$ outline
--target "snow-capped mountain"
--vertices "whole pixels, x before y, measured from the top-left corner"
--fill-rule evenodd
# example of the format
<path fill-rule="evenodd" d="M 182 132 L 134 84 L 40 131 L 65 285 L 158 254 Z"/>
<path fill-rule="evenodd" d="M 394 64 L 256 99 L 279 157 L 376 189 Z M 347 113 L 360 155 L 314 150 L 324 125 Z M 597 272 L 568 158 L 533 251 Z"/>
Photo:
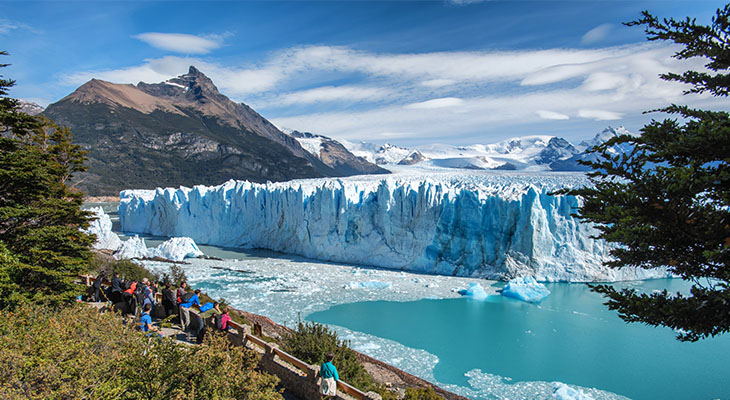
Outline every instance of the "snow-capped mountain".
<path fill-rule="evenodd" d="M 618 135 L 632 134 L 623 127 L 614 128 L 608 127 L 589 140 L 584 140 L 577 147 L 562 137 L 541 135 L 537 135 L 514 138 L 491 144 L 477 144 L 462 146 L 443 144 L 422 145 L 412 149 L 400 147 L 390 144 L 379 145 L 374 143 L 364 142 L 356 143 L 342 142 L 354 154 L 381 165 L 385 164 L 418 165 L 443 168 L 472 169 L 577 171 L 586 169 L 575 160 L 587 157 L 585 150 Z M 623 153 L 627 149 L 616 149 Z"/>
<path fill-rule="evenodd" d="M 44 111 L 44 107 L 43 107 L 36 103 L 23 100 L 19 100 L 20 111 L 26 114 L 34 116 L 39 114 Z"/>
<path fill-rule="evenodd" d="M 294 130 L 282 129 L 283 132 L 296 139 L 303 148 L 322 161 L 325 165 L 350 174 L 386 174 L 390 172 L 362 158 L 355 155 L 339 142 L 333 139 L 328 137 L 307 132 L 302 132 Z"/>
<path fill-rule="evenodd" d="M 610 126 L 597 134 L 590 140 L 581 142 L 578 147 L 581 151 L 568 158 L 554 161 L 550 164 L 550 169 L 554 171 L 588 171 L 590 168 L 579 163 L 578 160 L 590 161 L 594 161 L 598 160 L 598 156 L 593 153 L 586 153 L 588 149 L 606 142 L 612 138 L 623 135 L 635 135 L 623 127 L 614 128 Z M 608 149 L 609 152 L 615 154 L 622 154 L 631 151 L 632 147 L 629 143 L 615 145 Z"/>

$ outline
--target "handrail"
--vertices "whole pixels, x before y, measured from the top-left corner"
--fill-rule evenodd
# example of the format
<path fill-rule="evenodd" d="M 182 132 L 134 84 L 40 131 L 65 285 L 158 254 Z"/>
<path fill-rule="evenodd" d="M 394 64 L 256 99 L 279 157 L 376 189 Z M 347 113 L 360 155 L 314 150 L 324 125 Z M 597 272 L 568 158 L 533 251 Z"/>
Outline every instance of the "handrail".
<path fill-rule="evenodd" d="M 282 359 L 293 365 L 301 370 L 306 374 L 309 366 L 308 364 L 297 358 L 278 348 L 274 348 L 274 354 L 278 355 Z"/>
<path fill-rule="evenodd" d="M 341 380 L 338 380 L 337 383 L 338 388 L 343 392 L 357 399 L 357 400 L 361 400 L 365 398 L 365 393 L 345 382 Z"/>
<path fill-rule="evenodd" d="M 254 343 L 258 345 L 263 348 L 265 348 L 267 344 L 267 342 L 262 339 L 257 337 L 250 334 L 245 334 L 245 339 Z"/>

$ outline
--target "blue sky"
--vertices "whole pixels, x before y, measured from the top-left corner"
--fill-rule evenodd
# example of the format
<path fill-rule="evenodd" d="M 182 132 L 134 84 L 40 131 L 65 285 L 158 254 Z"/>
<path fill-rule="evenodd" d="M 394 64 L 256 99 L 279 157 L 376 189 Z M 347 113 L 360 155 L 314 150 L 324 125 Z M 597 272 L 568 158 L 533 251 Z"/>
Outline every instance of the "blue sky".
<path fill-rule="evenodd" d="M 706 24 L 722 2 L 716 1 L 459 1 L 219 2 L 60 2 L 0 1 L 0 48 L 11 54 L 2 61 L 13 64 L 1 73 L 18 81 L 10 95 L 47 105 L 60 99 L 88 80 L 97 78 L 119 83 L 158 82 L 186 72 L 190 64 L 200 68 L 228 97 L 251 106 L 280 127 L 314 132 L 339 139 L 387 142 L 409 146 L 430 143 L 491 143 L 512 137 L 538 134 L 558 135 L 577 142 L 609 126 L 623 125 L 635 132 L 654 116 L 641 113 L 673 102 L 726 110 L 726 102 L 706 96 L 682 96 L 682 86 L 658 80 L 658 73 L 701 68 L 701 61 L 676 61 L 670 57 L 677 48 L 664 43 L 647 43 L 642 28 L 622 26 L 645 9 L 661 17 L 694 17 Z"/>

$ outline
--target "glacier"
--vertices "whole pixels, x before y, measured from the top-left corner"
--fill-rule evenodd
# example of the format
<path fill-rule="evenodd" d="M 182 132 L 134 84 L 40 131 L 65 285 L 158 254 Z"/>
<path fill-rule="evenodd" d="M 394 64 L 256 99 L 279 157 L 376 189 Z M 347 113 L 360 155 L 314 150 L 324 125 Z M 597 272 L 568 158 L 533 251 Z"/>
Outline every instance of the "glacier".
<path fill-rule="evenodd" d="M 467 174 L 433 170 L 424 174 L 314 179 L 262 184 L 232 180 L 220 185 L 121 191 L 119 213 L 122 231 L 171 237 L 186 236 L 201 244 L 249 248 L 261 248 L 299 255 L 318 260 L 350 263 L 433 274 L 502 279 L 530 275 L 541 281 L 614 281 L 666 277 L 666 271 L 635 269 L 612 270 L 601 266 L 609 255 L 610 245 L 590 237 L 597 233 L 594 228 L 581 222 L 572 215 L 581 200 L 573 196 L 549 194 L 558 189 L 584 186 L 589 183 L 583 174 L 484 172 L 478 171 Z"/>
<path fill-rule="evenodd" d="M 83 232 L 96 235 L 96 240 L 93 244 L 92 247 L 96 249 L 107 249 L 115 251 L 121 247 L 122 242 L 118 236 L 112 230 L 112 222 L 110 216 L 105 213 L 102 207 L 93 207 L 87 210 L 93 214 L 94 220 L 90 222 L 90 226 Z"/>

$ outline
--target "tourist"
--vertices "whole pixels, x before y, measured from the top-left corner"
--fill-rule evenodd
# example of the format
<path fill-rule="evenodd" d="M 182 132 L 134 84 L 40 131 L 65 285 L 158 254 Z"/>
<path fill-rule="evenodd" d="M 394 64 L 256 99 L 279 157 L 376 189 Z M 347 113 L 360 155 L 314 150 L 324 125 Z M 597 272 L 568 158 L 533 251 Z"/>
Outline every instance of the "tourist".
<path fill-rule="evenodd" d="M 106 277 L 106 272 L 102 270 L 94 281 L 92 285 L 94 291 L 93 294 L 92 301 L 97 302 L 104 301 L 106 297 L 103 292 L 102 285 L 103 282 Z"/>
<path fill-rule="evenodd" d="M 175 313 L 176 307 L 176 300 L 175 293 L 170 289 L 171 285 L 166 282 L 165 287 L 162 291 L 162 303 L 165 313 L 166 318 Z"/>
<path fill-rule="evenodd" d="M 125 306 L 125 314 L 136 314 L 137 301 L 134 294 L 138 283 L 134 280 L 129 283 L 129 285 L 126 290 L 123 291 L 122 296 Z"/>
<path fill-rule="evenodd" d="M 119 272 L 114 272 L 113 277 L 111 280 L 111 286 L 110 299 L 113 303 L 117 303 L 122 301 L 123 284 L 119 276 Z"/>
<path fill-rule="evenodd" d="M 176 297 L 177 297 L 176 301 L 178 305 L 182 303 L 183 302 L 182 298 L 186 293 L 187 284 L 184 281 L 180 283 L 180 285 L 176 291 Z"/>
<path fill-rule="evenodd" d="M 191 297 L 186 301 L 180 304 L 180 315 L 181 323 L 183 331 L 187 330 L 187 328 L 190 323 L 189 309 L 193 304 L 200 306 L 199 297 L 200 290 L 196 289 Z M 185 298 L 180 299 L 185 301 Z"/>
<path fill-rule="evenodd" d="M 334 354 L 330 351 L 326 356 L 326 362 L 322 364 L 320 369 L 321 383 L 321 394 L 323 399 L 328 398 L 335 397 L 337 393 L 336 383 L 339 379 L 338 373 L 336 367 L 331 363 L 334 359 Z"/>
<path fill-rule="evenodd" d="M 200 310 L 201 310 L 200 316 L 202 324 L 198 329 L 195 335 L 197 339 L 197 344 L 201 344 L 207 331 L 207 327 L 206 320 L 212 317 L 214 327 L 215 323 L 218 319 L 218 317 L 221 313 L 218 302 L 214 302 L 212 303 L 206 303 L 206 305 L 211 305 L 211 307 L 204 310 L 202 305 Z"/>
<path fill-rule="evenodd" d="M 143 333 L 147 333 L 146 336 L 151 336 L 155 335 L 161 338 L 161 335 L 158 328 L 153 326 L 151 316 L 150 317 L 151 305 L 146 303 L 143 307 L 143 312 L 140 319 L 140 328 Z"/>
<path fill-rule="evenodd" d="M 232 319 L 229 314 L 229 307 L 224 307 L 222 313 L 220 317 L 220 326 L 217 326 L 218 329 L 225 331 L 227 331 L 229 326 L 228 322 L 232 321 Z"/>

